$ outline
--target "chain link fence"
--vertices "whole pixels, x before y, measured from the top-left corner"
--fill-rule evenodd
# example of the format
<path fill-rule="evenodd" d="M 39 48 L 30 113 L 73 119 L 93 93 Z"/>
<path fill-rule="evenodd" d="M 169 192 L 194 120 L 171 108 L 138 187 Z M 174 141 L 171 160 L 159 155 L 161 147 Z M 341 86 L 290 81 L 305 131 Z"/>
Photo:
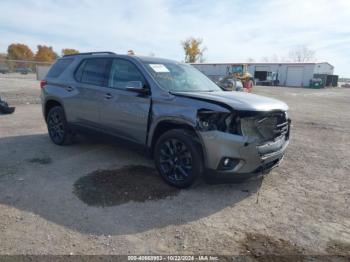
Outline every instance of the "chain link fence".
<path fill-rule="evenodd" d="M 28 75 L 28 77 L 35 77 L 36 80 L 42 80 L 53 63 L 22 60 L 0 59 L 0 78 L 4 78 L 4 77 L 8 78 L 10 77 L 17 78 L 15 77 L 22 78 L 26 75 Z"/>
<path fill-rule="evenodd" d="M 52 63 L 19 60 L 1 59 L 0 57 L 0 99 L 7 102 L 11 106 L 16 106 L 22 104 L 40 104 L 40 85 L 38 80 L 43 79 L 48 71 Z"/>

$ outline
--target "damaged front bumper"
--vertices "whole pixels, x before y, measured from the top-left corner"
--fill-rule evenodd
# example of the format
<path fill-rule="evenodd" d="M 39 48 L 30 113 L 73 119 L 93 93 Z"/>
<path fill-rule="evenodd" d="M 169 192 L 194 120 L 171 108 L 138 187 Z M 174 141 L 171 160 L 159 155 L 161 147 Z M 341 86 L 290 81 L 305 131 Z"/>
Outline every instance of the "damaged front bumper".
<path fill-rule="evenodd" d="M 279 164 L 283 158 L 286 147 L 288 146 L 289 140 L 290 121 L 288 121 L 288 133 L 271 141 L 261 144 L 250 142 L 248 138 L 243 136 L 217 131 L 199 132 L 199 136 L 202 142 L 204 153 L 206 173 L 217 175 L 240 175 L 247 176 L 254 174 L 261 174 L 266 172 L 279 165 Z M 228 165 L 225 166 L 226 161 Z"/>

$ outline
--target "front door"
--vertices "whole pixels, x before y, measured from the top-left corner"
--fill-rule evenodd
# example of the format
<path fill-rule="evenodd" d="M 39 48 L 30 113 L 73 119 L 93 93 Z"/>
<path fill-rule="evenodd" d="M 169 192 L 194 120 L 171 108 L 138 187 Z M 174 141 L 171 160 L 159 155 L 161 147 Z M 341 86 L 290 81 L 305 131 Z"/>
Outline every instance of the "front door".
<path fill-rule="evenodd" d="M 149 92 L 148 94 L 131 91 L 126 88 L 129 82 L 134 81 L 141 81 L 146 89 L 148 88 L 145 79 L 140 71 L 133 62 L 123 59 L 113 59 L 109 76 L 108 87 L 104 88 L 105 92 L 105 96 L 101 108 L 101 124 L 109 131 L 119 136 L 141 144 L 145 144 L 147 133 L 148 117 L 150 108 L 151 98 Z"/>

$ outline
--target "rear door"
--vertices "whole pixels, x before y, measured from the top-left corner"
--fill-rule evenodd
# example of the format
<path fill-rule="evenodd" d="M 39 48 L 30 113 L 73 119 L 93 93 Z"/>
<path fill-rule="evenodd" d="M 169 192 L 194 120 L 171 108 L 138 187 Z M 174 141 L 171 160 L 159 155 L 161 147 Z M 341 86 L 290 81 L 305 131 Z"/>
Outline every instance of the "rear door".
<path fill-rule="evenodd" d="M 299 87 L 303 86 L 302 85 L 303 79 L 303 67 L 301 66 L 288 66 L 287 71 L 287 75 L 286 86 Z"/>
<path fill-rule="evenodd" d="M 57 60 L 55 64 L 50 68 L 44 79 L 46 82 L 45 88 L 41 89 L 42 93 L 42 100 L 58 99 L 64 106 L 66 116 L 69 122 L 72 122 L 72 119 L 75 119 L 74 110 L 76 103 L 76 98 L 77 92 L 72 92 L 70 85 L 70 79 L 64 76 L 66 72 L 67 74 L 68 69 L 74 61 L 74 58 L 62 58 Z"/>
<path fill-rule="evenodd" d="M 77 96 L 78 100 L 74 109 L 77 123 L 88 126 L 97 127 L 99 126 L 100 118 L 100 114 L 101 106 L 105 98 L 105 92 L 104 88 L 108 85 L 108 73 L 110 65 L 112 60 L 108 58 L 89 58 L 82 61 L 75 74 L 76 83 L 73 89 L 77 89 L 79 95 Z"/>
<path fill-rule="evenodd" d="M 142 144 L 146 143 L 147 126 L 151 100 L 150 94 L 131 91 L 126 88 L 130 81 L 142 81 L 144 88 L 148 88 L 146 81 L 140 70 L 138 69 L 137 65 L 130 61 L 125 59 L 113 59 L 110 71 L 108 86 L 105 90 L 105 97 L 104 97 L 101 109 L 101 124 L 109 131 L 119 136 L 136 142 Z"/>

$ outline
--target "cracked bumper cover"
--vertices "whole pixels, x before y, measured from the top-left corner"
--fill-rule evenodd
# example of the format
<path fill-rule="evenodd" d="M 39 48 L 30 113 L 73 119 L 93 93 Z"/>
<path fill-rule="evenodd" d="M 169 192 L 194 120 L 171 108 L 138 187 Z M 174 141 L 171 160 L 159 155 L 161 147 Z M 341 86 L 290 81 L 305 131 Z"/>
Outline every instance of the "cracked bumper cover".
<path fill-rule="evenodd" d="M 268 171 L 277 166 L 281 162 L 286 148 L 289 142 L 289 134 L 274 141 L 268 142 L 262 145 L 258 145 L 255 143 L 249 143 L 247 138 L 242 136 L 216 131 L 209 131 L 207 132 L 199 132 L 199 133 L 204 149 L 205 166 L 207 173 L 214 174 L 231 175 L 229 174 L 237 175 L 260 174 L 266 171 Z M 218 168 L 220 161 L 225 157 L 239 159 L 239 163 L 232 169 L 228 170 L 219 170 Z"/>

